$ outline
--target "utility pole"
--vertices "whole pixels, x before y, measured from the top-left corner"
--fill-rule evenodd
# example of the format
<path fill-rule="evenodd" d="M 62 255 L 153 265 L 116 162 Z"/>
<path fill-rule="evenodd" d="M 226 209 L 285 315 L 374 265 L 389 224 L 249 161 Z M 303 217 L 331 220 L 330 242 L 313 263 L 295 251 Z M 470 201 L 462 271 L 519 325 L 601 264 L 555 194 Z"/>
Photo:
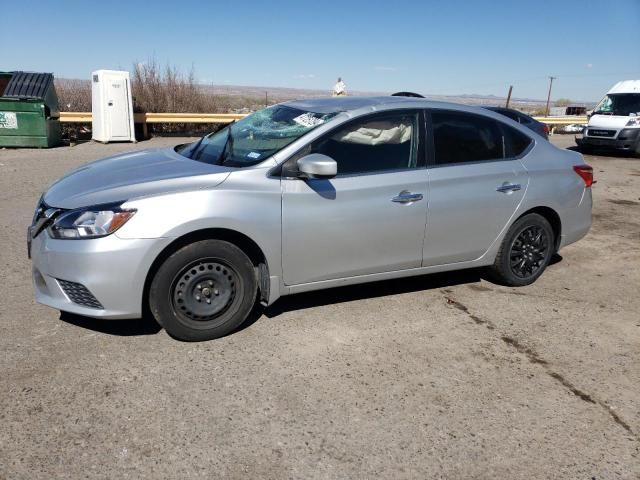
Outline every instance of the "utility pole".
<path fill-rule="evenodd" d="M 265 91 L 265 107 L 269 106 L 268 105 L 268 91 Z"/>
<path fill-rule="evenodd" d="M 557 78 L 558 77 L 549 76 L 550 82 L 548 92 L 547 102 L 546 103 L 545 116 L 549 116 L 550 100 L 551 92 L 553 81 L 553 80 Z"/>
<path fill-rule="evenodd" d="M 509 88 L 508 94 L 506 102 L 506 108 L 509 108 L 509 106 L 511 98 L 513 88 L 512 84 Z"/>

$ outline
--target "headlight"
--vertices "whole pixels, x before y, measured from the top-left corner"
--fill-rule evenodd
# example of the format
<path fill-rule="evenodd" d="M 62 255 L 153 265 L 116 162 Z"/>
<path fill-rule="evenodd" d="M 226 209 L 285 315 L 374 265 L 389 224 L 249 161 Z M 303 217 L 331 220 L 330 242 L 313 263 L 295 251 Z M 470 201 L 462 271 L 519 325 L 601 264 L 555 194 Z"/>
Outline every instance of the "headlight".
<path fill-rule="evenodd" d="M 86 239 L 103 237 L 109 235 L 114 232 L 127 222 L 135 213 L 136 209 L 121 209 L 119 204 L 110 204 L 78 209 L 65 212 L 56 217 L 48 231 L 51 237 L 58 239 Z"/>
<path fill-rule="evenodd" d="M 630 119 L 625 126 L 640 126 L 640 117 L 636 116 L 631 118 Z"/>

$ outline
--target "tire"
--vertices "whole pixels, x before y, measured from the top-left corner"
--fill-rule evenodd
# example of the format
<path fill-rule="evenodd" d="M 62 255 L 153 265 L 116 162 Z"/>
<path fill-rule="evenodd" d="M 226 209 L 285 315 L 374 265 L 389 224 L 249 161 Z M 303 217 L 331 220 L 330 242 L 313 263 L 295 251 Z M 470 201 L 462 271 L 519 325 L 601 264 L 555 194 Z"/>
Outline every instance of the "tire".
<path fill-rule="evenodd" d="M 555 251 L 555 236 L 549 222 L 541 215 L 533 213 L 524 216 L 519 219 L 511 226 L 503 240 L 495 259 L 494 264 L 490 267 L 489 272 L 493 280 L 500 284 L 508 286 L 522 286 L 531 284 L 541 275 L 549 263 Z"/>
<path fill-rule="evenodd" d="M 184 246 L 169 256 L 159 268 L 152 281 L 149 292 L 149 308 L 160 325 L 174 338 L 185 341 L 201 341 L 215 339 L 231 333 L 243 324 L 251 312 L 255 304 L 257 293 L 257 280 L 253 264 L 243 251 L 229 242 L 218 240 L 203 240 Z"/>

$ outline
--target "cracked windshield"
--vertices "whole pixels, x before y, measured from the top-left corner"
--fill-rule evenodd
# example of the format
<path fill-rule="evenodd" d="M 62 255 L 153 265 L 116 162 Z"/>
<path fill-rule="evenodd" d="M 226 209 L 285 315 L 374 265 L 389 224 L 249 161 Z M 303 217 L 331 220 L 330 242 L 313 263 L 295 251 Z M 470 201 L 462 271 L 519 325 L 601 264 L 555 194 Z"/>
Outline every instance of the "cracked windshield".
<path fill-rule="evenodd" d="M 325 113 L 318 113 L 282 105 L 277 105 L 256 112 L 218 132 L 203 137 L 196 142 L 178 147 L 177 151 L 185 157 L 206 163 L 235 167 L 243 167 L 258 164 L 313 129 L 335 116 L 339 112 Z"/>

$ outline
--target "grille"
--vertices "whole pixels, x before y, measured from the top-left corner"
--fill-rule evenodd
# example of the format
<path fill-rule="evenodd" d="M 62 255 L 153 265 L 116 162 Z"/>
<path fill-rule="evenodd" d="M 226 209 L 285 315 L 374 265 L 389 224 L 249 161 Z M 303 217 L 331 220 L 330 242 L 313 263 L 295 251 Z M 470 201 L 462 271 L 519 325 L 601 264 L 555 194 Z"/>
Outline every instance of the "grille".
<path fill-rule="evenodd" d="M 616 130 L 591 129 L 588 129 L 588 135 L 590 136 L 607 137 L 614 137 L 616 132 Z"/>
<path fill-rule="evenodd" d="M 79 283 L 58 279 L 57 281 L 65 293 L 72 302 L 86 307 L 98 309 L 104 309 L 102 305 L 85 286 Z"/>

